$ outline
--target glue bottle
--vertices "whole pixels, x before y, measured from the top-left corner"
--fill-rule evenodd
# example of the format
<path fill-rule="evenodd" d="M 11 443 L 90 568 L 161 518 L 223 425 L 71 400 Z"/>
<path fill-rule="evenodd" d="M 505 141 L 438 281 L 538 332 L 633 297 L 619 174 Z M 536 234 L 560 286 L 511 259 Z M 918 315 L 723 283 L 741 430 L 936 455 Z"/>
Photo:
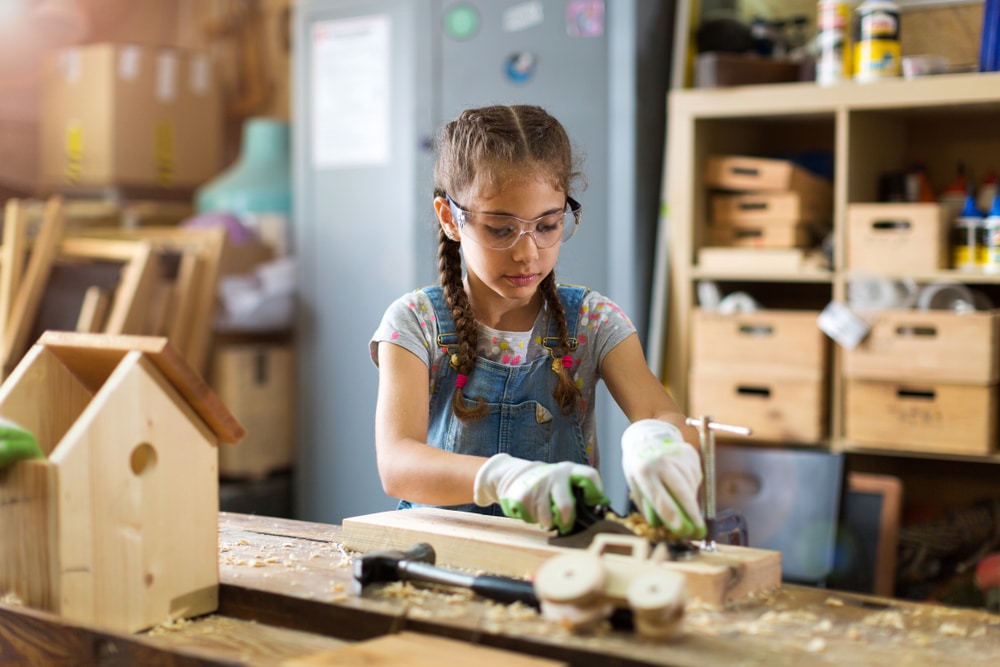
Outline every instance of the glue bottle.
<path fill-rule="evenodd" d="M 977 246 L 982 235 L 983 223 L 983 215 L 976 206 L 975 196 L 971 194 L 966 197 L 963 209 L 955 221 L 953 229 L 952 244 L 953 268 L 961 271 L 970 272 L 978 271 L 979 266 L 977 259 Z"/>
<path fill-rule="evenodd" d="M 854 78 L 856 82 L 865 83 L 897 77 L 901 75 L 900 23 L 898 6 L 890 0 L 865 0 L 856 10 L 858 16 L 856 38 L 854 42 Z"/>
<path fill-rule="evenodd" d="M 986 273 L 1000 273 L 1000 195 L 995 195 L 989 212 L 983 223 L 980 248 L 980 263 L 982 270 Z"/>

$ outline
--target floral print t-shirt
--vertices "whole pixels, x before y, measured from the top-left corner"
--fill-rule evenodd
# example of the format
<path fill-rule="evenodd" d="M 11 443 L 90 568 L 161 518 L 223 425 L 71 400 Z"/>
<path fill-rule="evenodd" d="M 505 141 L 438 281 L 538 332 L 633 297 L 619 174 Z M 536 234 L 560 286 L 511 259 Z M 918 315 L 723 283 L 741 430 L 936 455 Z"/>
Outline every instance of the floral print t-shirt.
<path fill-rule="evenodd" d="M 594 401 L 600 366 L 607 353 L 635 331 L 634 324 L 616 303 L 596 292 L 590 290 L 581 302 L 577 332 L 578 348 L 571 353 L 573 360 L 572 373 L 581 392 L 580 416 L 588 455 L 593 465 L 598 465 L 599 457 L 594 416 Z M 449 363 L 446 350 L 437 346 L 438 327 L 431 300 L 421 291 L 417 290 L 401 297 L 388 308 L 370 342 L 370 356 L 378 366 L 378 343 L 387 342 L 401 346 L 423 360 L 429 370 L 429 389 L 432 393 L 439 363 Z M 503 364 L 518 365 L 549 354 L 541 342 L 549 327 L 549 310 L 543 306 L 530 332 L 499 331 L 478 323 L 478 356 Z"/>

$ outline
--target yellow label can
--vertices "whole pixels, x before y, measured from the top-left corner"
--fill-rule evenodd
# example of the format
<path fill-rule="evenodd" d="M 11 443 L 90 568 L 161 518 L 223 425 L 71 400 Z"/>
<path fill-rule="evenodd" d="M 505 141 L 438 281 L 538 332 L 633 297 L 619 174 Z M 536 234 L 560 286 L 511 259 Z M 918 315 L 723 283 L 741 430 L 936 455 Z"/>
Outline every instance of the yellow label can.
<path fill-rule="evenodd" d="M 857 25 L 854 49 L 854 80 L 862 83 L 901 76 L 901 56 L 899 36 L 899 9 L 895 3 L 887 0 L 868 0 L 857 8 Z"/>

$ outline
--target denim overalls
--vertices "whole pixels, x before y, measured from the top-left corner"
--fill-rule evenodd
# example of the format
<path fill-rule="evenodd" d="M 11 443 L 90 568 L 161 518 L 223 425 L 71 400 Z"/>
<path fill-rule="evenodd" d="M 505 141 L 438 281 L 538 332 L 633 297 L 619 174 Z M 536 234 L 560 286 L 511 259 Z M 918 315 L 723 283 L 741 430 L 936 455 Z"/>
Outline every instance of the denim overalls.
<path fill-rule="evenodd" d="M 550 322 L 547 337 L 542 341 L 551 354 L 520 365 L 509 365 L 478 357 L 463 393 L 465 397 L 481 397 L 488 405 L 488 415 L 463 424 L 454 414 L 451 405 L 457 372 L 446 360 L 441 363 L 430 400 L 428 443 L 447 451 L 487 457 L 503 452 L 518 458 L 551 462 L 569 461 L 582 464 L 588 464 L 582 427 L 576 409 L 569 416 L 562 414 L 553 394 L 558 378 L 552 367 L 559 337 L 554 323 Z M 447 347 L 449 356 L 458 350 L 458 336 L 440 285 L 423 289 L 432 302 L 438 324 L 438 348 Z M 558 286 L 558 294 L 565 310 L 569 333 L 576 333 L 581 303 L 588 290 L 582 287 Z M 484 508 L 468 504 L 450 508 L 486 514 L 503 515 L 499 505 Z M 404 500 L 399 505 L 400 509 L 418 506 Z M 576 349 L 577 339 L 570 338 L 570 348 Z"/>

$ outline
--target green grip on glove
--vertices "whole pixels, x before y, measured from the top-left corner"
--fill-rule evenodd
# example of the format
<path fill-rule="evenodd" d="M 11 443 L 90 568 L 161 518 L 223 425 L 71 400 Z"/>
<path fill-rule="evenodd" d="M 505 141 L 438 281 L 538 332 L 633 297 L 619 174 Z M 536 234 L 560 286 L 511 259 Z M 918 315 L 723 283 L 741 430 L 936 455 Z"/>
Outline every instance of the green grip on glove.
<path fill-rule="evenodd" d="M 583 490 L 585 503 L 591 507 L 602 504 L 609 505 L 610 501 L 605 495 L 590 479 L 575 475 L 570 477 L 570 484 Z M 519 519 L 528 523 L 536 523 L 537 519 L 532 514 L 529 509 L 520 502 L 502 498 L 499 503 L 505 516 Z M 554 523 L 560 534 L 566 534 L 571 531 L 575 522 L 575 509 L 573 521 L 569 525 L 562 523 L 559 508 L 554 499 L 550 498 L 552 502 L 551 506 Z"/>
<path fill-rule="evenodd" d="M 8 420 L 0 418 L 0 470 L 21 460 L 37 458 L 46 458 L 32 433 Z"/>
<path fill-rule="evenodd" d="M 701 539 L 705 538 L 707 533 L 706 526 L 696 524 L 683 509 L 680 505 L 678 508 L 681 515 L 681 526 L 685 536 L 688 536 L 693 539 Z M 647 519 L 647 523 L 653 527 L 661 527 L 666 525 L 663 520 L 652 505 L 645 498 L 643 501 L 643 514 Z"/>

